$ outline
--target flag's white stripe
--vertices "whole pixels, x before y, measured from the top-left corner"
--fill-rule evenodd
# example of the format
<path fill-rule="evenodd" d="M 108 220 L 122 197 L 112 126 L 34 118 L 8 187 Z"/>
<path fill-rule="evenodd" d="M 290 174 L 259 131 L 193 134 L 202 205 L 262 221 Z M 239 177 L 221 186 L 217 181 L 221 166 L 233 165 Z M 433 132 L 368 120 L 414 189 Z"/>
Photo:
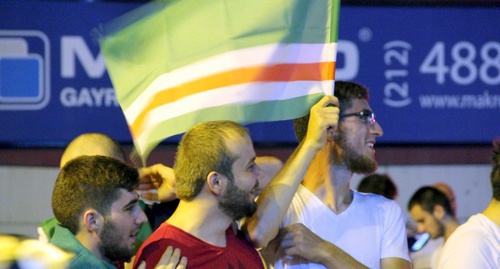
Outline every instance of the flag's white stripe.
<path fill-rule="evenodd" d="M 144 125 L 147 127 L 136 139 L 141 148 L 146 148 L 146 144 L 148 140 L 148 133 L 163 121 L 203 109 L 220 106 L 238 104 L 252 104 L 265 101 L 274 101 L 285 100 L 317 93 L 324 93 L 324 89 L 333 88 L 333 81 L 298 81 L 295 82 L 251 83 L 226 87 L 193 95 L 183 98 L 181 102 L 176 102 L 161 106 L 154 109 L 145 117 Z"/>
<path fill-rule="evenodd" d="M 247 67 L 281 64 L 301 64 L 325 62 L 331 62 L 336 60 L 336 43 L 331 44 L 271 44 L 237 50 L 224 53 L 175 70 L 169 73 L 161 75 L 152 82 L 124 111 L 127 116 L 128 122 L 134 122 L 139 114 L 143 111 L 148 104 L 150 99 L 157 93 L 165 89 L 175 87 L 194 80 L 231 70 Z"/>

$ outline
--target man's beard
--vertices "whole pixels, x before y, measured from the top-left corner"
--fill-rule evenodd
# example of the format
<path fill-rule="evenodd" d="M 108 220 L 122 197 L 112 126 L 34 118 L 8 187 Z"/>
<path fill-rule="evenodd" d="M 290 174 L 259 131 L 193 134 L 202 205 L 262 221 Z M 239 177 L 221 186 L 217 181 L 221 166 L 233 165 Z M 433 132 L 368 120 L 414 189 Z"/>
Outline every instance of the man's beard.
<path fill-rule="evenodd" d="M 126 244 L 129 242 L 121 242 L 123 235 L 119 230 L 117 226 L 109 221 L 106 221 L 102 230 L 99 236 L 101 241 L 98 247 L 101 254 L 111 262 L 120 261 L 129 261 L 135 253 L 134 248 Z"/>
<path fill-rule="evenodd" d="M 340 159 L 334 156 L 332 159 L 332 164 L 338 164 L 346 166 L 351 172 L 361 174 L 368 174 L 377 171 L 378 165 L 374 158 L 372 158 L 363 154 L 359 154 L 355 149 L 351 147 L 347 141 L 345 133 L 339 130 L 339 134 L 334 141 L 342 150 L 340 154 Z"/>
<path fill-rule="evenodd" d="M 222 197 L 218 204 L 219 208 L 228 216 L 233 220 L 239 220 L 245 217 L 250 217 L 255 213 L 257 208 L 257 204 L 253 201 L 248 201 L 250 195 L 250 191 L 245 191 L 238 188 L 234 183 L 234 178 L 229 184 L 227 190 Z"/>
<path fill-rule="evenodd" d="M 434 236 L 430 236 L 433 238 L 431 239 L 436 239 L 442 236 L 444 236 L 445 230 L 444 224 L 438 219 L 436 217 L 432 216 L 437 225 L 438 230 L 436 235 Z"/>

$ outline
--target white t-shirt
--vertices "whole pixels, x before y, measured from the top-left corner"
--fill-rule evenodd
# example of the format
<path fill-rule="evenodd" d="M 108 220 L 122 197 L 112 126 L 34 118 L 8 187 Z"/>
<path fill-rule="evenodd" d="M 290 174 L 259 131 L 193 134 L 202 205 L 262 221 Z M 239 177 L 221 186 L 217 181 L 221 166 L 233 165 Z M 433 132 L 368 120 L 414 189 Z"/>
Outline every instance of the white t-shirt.
<path fill-rule="evenodd" d="M 332 211 L 317 197 L 306 188 L 300 184 L 281 226 L 285 227 L 294 223 L 301 223 L 324 240 L 331 242 L 360 262 L 370 268 L 380 268 L 380 262 L 381 258 L 398 257 L 410 261 L 405 226 L 405 220 L 400 208 L 397 203 L 382 196 L 374 194 L 367 194 L 354 191 L 353 203 L 343 212 L 337 215 Z M 261 252 L 269 268 L 325 268 L 323 265 L 307 261 L 298 257 L 287 257 L 285 261 L 275 252 L 276 248 L 273 241 Z"/>
<path fill-rule="evenodd" d="M 434 250 L 431 257 L 431 269 L 437 269 L 439 264 L 439 262 L 443 247 L 444 243 L 439 245 L 438 244 Z"/>
<path fill-rule="evenodd" d="M 485 269 L 492 268 L 496 269 L 500 268 L 500 227 L 482 214 L 477 214 L 470 217 L 467 222 L 457 228 L 446 242 L 442 251 L 438 268 L 442 269 L 478 268 Z"/>

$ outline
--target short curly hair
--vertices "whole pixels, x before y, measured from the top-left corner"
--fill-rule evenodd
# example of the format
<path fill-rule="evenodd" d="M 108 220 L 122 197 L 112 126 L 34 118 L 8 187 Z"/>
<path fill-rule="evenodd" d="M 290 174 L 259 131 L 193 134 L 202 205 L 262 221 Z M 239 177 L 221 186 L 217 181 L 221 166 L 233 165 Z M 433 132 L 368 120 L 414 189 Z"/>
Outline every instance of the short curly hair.
<path fill-rule="evenodd" d="M 210 172 L 215 171 L 225 175 L 232 180 L 233 176 L 232 171 L 232 166 L 237 156 L 228 149 L 226 143 L 228 139 L 235 135 L 243 137 L 249 134 L 247 129 L 236 122 L 222 120 L 204 122 L 196 125 L 186 132 L 179 143 L 174 164 L 174 171 L 176 178 L 176 194 L 179 199 L 191 200 L 200 193 L 206 181 L 206 177 Z"/>
<path fill-rule="evenodd" d="M 120 161 L 110 157 L 95 155 L 97 156 L 81 156 L 71 160 L 62 168 L 56 180 L 52 195 L 52 208 L 54 215 L 59 223 L 64 227 L 68 229 L 74 234 L 78 233 L 80 225 L 79 220 L 86 209 L 91 208 L 96 210 L 105 216 L 110 213 L 111 206 L 119 197 L 119 189 L 125 189 L 130 192 L 139 186 L 139 175 L 136 169 Z"/>

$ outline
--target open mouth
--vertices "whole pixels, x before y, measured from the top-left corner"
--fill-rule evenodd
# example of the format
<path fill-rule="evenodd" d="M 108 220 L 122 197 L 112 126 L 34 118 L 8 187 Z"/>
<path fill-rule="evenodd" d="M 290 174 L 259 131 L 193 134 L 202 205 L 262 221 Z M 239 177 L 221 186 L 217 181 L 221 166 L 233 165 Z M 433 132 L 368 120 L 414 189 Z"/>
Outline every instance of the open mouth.
<path fill-rule="evenodd" d="M 129 237 L 133 243 L 134 241 L 135 243 L 137 236 L 138 232 L 139 234 L 139 229 L 138 229 L 134 231 L 133 231 L 131 235 Z"/>
<path fill-rule="evenodd" d="M 370 148 L 373 153 L 375 153 L 374 144 L 376 143 L 372 142 L 367 142 L 365 145 L 369 148 Z"/>
<path fill-rule="evenodd" d="M 259 191 L 259 190 L 255 188 L 251 190 L 249 194 L 250 194 L 250 199 L 253 200 L 258 196 L 260 192 Z"/>

